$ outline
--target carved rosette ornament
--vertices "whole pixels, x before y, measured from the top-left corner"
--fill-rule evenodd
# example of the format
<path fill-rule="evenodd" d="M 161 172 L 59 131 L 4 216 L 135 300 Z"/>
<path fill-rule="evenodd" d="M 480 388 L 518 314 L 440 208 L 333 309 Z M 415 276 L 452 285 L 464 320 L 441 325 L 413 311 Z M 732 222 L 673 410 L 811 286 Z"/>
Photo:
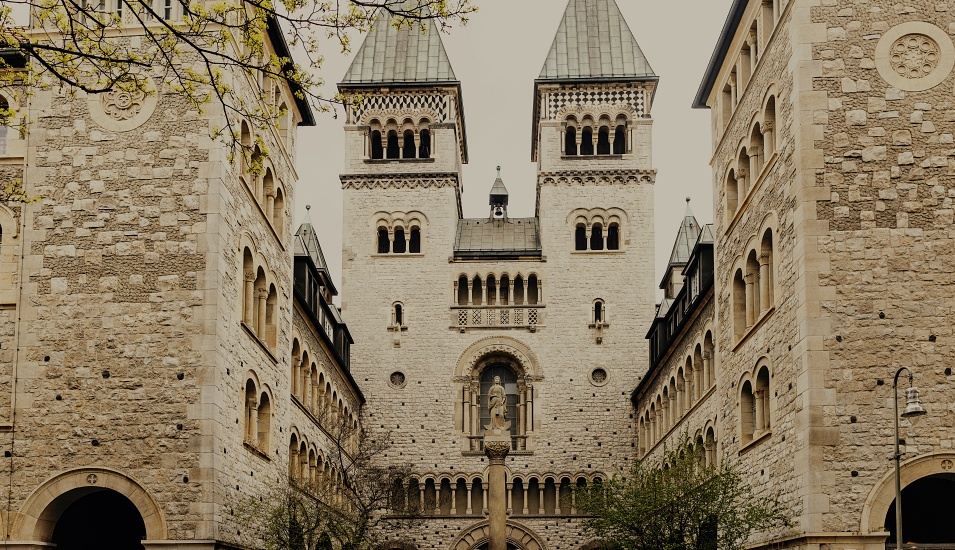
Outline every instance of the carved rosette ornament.
<path fill-rule="evenodd" d="M 881 77 L 890 85 L 900 90 L 909 91 L 924 91 L 939 85 L 949 77 L 955 67 L 955 44 L 946 31 L 932 24 L 922 21 L 911 21 L 896 25 L 883 34 L 876 46 L 875 53 L 875 63 Z"/>
<path fill-rule="evenodd" d="M 486 455 L 492 464 L 495 463 L 503 464 L 511 448 L 511 444 L 509 438 L 505 441 L 485 441 L 484 448 Z"/>
<path fill-rule="evenodd" d="M 146 94 L 141 90 L 113 90 L 102 94 L 101 100 L 104 112 L 109 116 L 118 121 L 122 121 L 131 119 L 138 115 L 142 110 Z"/>
<path fill-rule="evenodd" d="M 100 94 L 88 94 L 87 103 L 92 121 L 108 131 L 124 132 L 132 130 L 144 124 L 154 113 L 158 100 L 158 89 L 154 81 L 149 76 L 144 76 L 142 86 L 136 89 L 128 90 L 116 89 Z"/>
<path fill-rule="evenodd" d="M 895 41 L 891 47 L 891 54 L 890 61 L 894 70 L 900 75 L 909 79 L 916 79 L 930 75 L 938 66 L 940 55 L 939 44 L 929 37 L 921 34 L 908 34 Z"/>

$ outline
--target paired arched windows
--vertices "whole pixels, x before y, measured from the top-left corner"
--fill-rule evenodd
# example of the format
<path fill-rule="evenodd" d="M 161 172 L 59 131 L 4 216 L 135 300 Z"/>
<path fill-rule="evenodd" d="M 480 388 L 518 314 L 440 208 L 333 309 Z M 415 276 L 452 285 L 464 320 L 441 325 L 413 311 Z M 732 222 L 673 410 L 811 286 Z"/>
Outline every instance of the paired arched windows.
<path fill-rule="evenodd" d="M 765 228 L 760 239 L 748 252 L 742 264 L 734 273 L 732 287 L 732 298 L 735 333 L 738 339 L 747 333 L 774 305 L 774 249 L 772 228 Z"/>
<path fill-rule="evenodd" d="M 240 178 L 252 194 L 259 208 L 281 241 L 285 238 L 286 228 L 285 196 L 283 186 L 276 176 L 273 168 L 262 151 L 260 144 L 256 142 L 249 125 L 245 120 L 240 123 L 240 133 L 239 140 L 241 145 L 243 158 L 240 163 Z"/>
<path fill-rule="evenodd" d="M 536 274 L 531 274 L 525 277 L 519 274 L 512 279 L 509 275 L 505 274 L 498 277 L 491 273 L 483 278 L 480 274 L 471 278 L 461 274 L 455 284 L 455 300 L 459 306 L 479 306 L 540 305 L 542 293 L 542 283 Z"/>
<path fill-rule="evenodd" d="M 625 115 L 619 115 L 615 121 L 611 121 L 609 117 L 603 115 L 597 123 L 588 114 L 579 121 L 575 115 L 567 118 L 564 127 L 563 156 L 586 156 L 623 155 L 629 151 L 629 142 L 628 121 Z"/>
<path fill-rule="evenodd" d="M 740 426 L 741 440 L 744 445 L 760 438 L 771 429 L 770 382 L 770 374 L 768 366 L 762 365 L 757 370 L 755 380 L 745 379 L 740 386 Z"/>
<path fill-rule="evenodd" d="M 297 337 L 293 339 L 290 384 L 291 396 L 316 419 L 330 433 L 336 436 L 344 436 L 343 443 L 347 449 L 352 449 L 357 443 L 358 418 L 345 401 L 337 383 L 325 369 L 325 363 L 308 350 Z"/>
<path fill-rule="evenodd" d="M 264 454 L 268 454 L 272 412 L 271 401 L 268 391 L 264 388 L 260 389 L 254 379 L 249 377 L 246 382 L 244 395 L 245 427 L 244 439 L 246 443 Z"/>
<path fill-rule="evenodd" d="M 403 227 L 397 227 L 390 230 L 382 225 L 377 231 L 377 254 L 407 254 L 405 253 L 415 254 L 421 253 L 421 231 L 419 227 L 411 227 L 407 234 Z"/>
<path fill-rule="evenodd" d="M 242 252 L 243 263 L 242 268 L 242 322 L 258 339 L 261 343 L 274 352 L 276 344 L 278 313 L 278 295 L 275 282 L 275 277 L 261 259 L 256 258 L 251 247 L 245 246 Z"/>
<path fill-rule="evenodd" d="M 580 251 L 588 251 L 620 250 L 620 225 L 618 221 L 610 222 L 605 230 L 603 222 L 594 222 L 590 224 L 581 221 L 576 224 L 574 236 L 575 250 Z"/>
<path fill-rule="evenodd" d="M 764 107 L 754 123 L 747 138 L 741 146 L 737 157 L 727 172 L 724 187 L 724 204 L 726 216 L 726 226 L 729 227 L 749 194 L 762 177 L 763 173 L 767 168 L 767 163 L 777 153 L 776 135 L 775 131 L 776 103 L 775 96 L 769 95 L 764 103 Z"/>
<path fill-rule="evenodd" d="M 400 124 L 394 119 L 387 120 L 384 124 L 378 119 L 372 119 L 369 123 L 369 130 L 366 138 L 368 143 L 366 149 L 367 158 L 374 160 L 389 159 L 397 160 L 406 159 L 430 159 L 432 152 L 432 134 L 429 126 L 430 121 L 424 117 L 416 123 L 410 119 L 406 119 Z"/>

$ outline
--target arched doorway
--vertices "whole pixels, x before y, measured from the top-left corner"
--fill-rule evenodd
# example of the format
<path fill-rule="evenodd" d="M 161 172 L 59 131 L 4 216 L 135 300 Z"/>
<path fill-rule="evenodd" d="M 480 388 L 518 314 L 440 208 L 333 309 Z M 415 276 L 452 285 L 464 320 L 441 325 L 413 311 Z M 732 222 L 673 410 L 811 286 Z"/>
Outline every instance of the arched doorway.
<path fill-rule="evenodd" d="M 955 547 L 955 524 L 951 520 L 952 503 L 955 498 L 955 474 L 943 473 L 923 477 L 908 484 L 902 491 L 902 531 L 905 544 L 918 545 L 944 545 L 948 547 Z M 884 525 L 890 533 L 887 543 L 894 545 L 896 540 L 895 502 L 893 500 L 887 512 Z"/>
<path fill-rule="evenodd" d="M 507 545 L 507 550 L 524 550 L 510 542 Z M 490 544 L 486 543 L 476 548 L 475 550 L 489 550 L 489 545 Z"/>
<path fill-rule="evenodd" d="M 110 489 L 104 489 L 92 492 L 77 489 L 61 496 L 62 499 L 71 500 L 57 520 L 53 529 L 52 541 L 59 550 L 143 550 L 141 542 L 147 535 L 144 521 L 135 505 L 123 495 Z M 87 493 L 82 495 L 70 494 L 78 492 Z"/>

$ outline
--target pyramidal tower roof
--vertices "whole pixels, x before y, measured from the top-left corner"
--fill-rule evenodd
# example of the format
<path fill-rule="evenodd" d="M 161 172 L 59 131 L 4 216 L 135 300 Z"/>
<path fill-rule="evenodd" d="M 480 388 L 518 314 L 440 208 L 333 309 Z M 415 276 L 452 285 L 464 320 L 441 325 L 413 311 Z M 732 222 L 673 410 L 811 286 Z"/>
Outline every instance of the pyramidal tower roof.
<path fill-rule="evenodd" d="M 688 197 L 685 215 L 678 232 L 671 255 L 669 262 L 669 266 L 685 265 L 689 260 L 694 247 L 701 234 L 702 229 L 695 217 L 690 208 L 690 200 Z"/>
<path fill-rule="evenodd" d="M 437 83 L 458 82 L 455 75 L 437 29 L 432 20 L 427 19 L 397 28 L 392 17 L 388 15 L 380 18 L 366 36 L 341 84 L 346 85 L 387 83 L 392 84 Z"/>
<path fill-rule="evenodd" d="M 570 0 L 538 80 L 613 79 L 648 79 L 656 76 L 621 13 L 615 0 Z"/>

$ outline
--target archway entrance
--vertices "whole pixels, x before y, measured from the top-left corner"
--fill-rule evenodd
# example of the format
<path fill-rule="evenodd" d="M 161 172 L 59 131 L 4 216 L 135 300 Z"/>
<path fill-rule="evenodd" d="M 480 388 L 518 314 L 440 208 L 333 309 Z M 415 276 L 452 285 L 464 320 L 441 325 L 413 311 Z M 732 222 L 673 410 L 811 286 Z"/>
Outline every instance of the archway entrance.
<path fill-rule="evenodd" d="M 902 513 L 903 523 L 902 530 L 905 543 L 915 545 L 933 545 L 933 548 L 948 548 L 955 549 L 955 524 L 951 520 L 951 512 L 955 498 L 955 474 L 945 473 L 926 476 L 912 482 L 902 490 Z M 884 525 L 890 534 L 886 545 L 894 547 L 896 539 L 895 504 L 894 499 L 887 512 Z"/>
<path fill-rule="evenodd" d="M 507 550 L 522 550 L 521 548 L 511 543 L 507 543 Z M 475 550 L 489 550 L 489 545 L 490 544 L 486 543 L 476 548 Z"/>
<path fill-rule="evenodd" d="M 78 489 L 64 494 L 59 498 L 71 501 L 65 508 L 57 520 L 53 529 L 52 540 L 58 550 L 144 550 L 141 541 L 146 538 L 146 529 L 144 521 L 135 505 L 123 495 L 115 491 L 107 489 L 89 492 Z"/>

